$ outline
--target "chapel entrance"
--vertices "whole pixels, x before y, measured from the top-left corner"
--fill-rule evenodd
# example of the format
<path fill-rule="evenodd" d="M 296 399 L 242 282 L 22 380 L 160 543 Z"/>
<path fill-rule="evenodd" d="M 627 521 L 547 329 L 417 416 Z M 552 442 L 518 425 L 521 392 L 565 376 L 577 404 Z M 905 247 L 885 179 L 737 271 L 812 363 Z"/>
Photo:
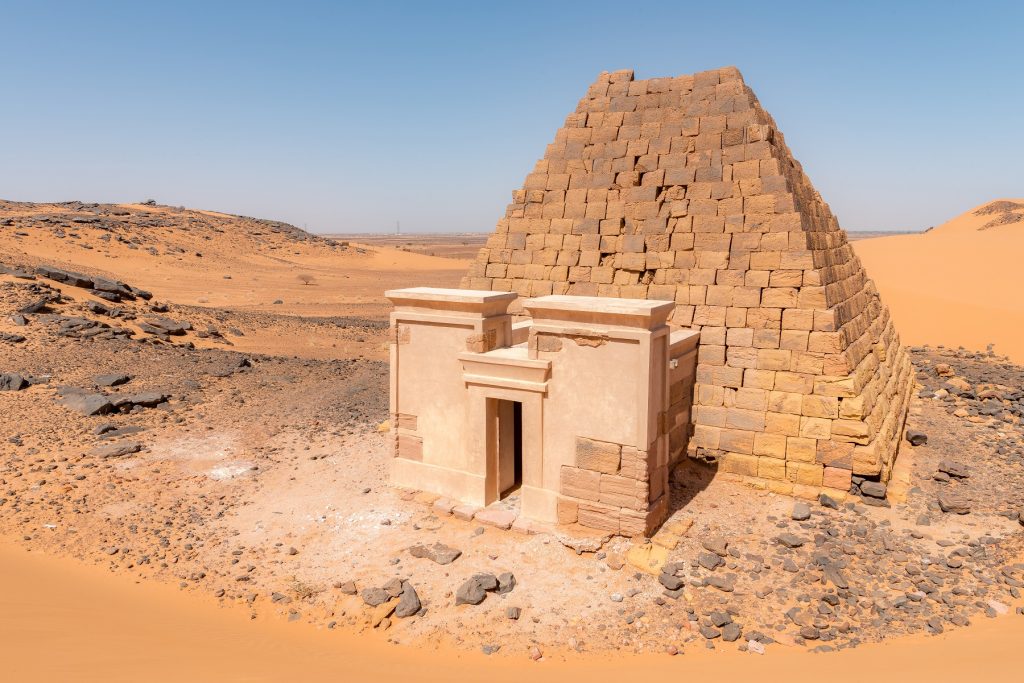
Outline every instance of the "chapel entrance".
<path fill-rule="evenodd" d="M 495 451 L 497 455 L 498 498 L 505 499 L 519 491 L 523 481 L 523 468 L 522 403 L 517 401 L 493 399 L 495 403 L 496 428 L 495 433 L 496 440 Z"/>

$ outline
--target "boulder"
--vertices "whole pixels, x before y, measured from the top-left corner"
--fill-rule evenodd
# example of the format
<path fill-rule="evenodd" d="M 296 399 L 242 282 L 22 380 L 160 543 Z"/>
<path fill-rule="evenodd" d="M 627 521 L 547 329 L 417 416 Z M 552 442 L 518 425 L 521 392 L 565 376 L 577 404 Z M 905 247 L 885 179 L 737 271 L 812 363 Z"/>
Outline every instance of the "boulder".
<path fill-rule="evenodd" d="M 678 590 L 683 587 L 684 581 L 680 578 L 668 573 L 662 572 L 658 578 L 659 582 L 668 590 Z"/>
<path fill-rule="evenodd" d="M 486 595 L 486 591 L 474 577 L 467 580 L 459 587 L 456 593 L 456 605 L 466 604 L 477 605 L 484 601 Z"/>
<path fill-rule="evenodd" d="M 124 283 L 96 277 L 92 279 L 92 289 L 98 293 L 110 293 L 128 299 L 132 300 L 136 298 L 130 287 Z"/>
<path fill-rule="evenodd" d="M 94 377 L 94 382 L 96 386 L 103 387 L 112 387 L 121 385 L 129 382 L 131 378 L 128 374 L 116 373 L 114 374 L 105 374 Z"/>
<path fill-rule="evenodd" d="M 114 443 L 108 444 L 94 448 L 90 451 L 90 455 L 105 459 L 122 457 L 142 451 L 142 444 L 138 442 L 125 442 L 123 443 Z"/>
<path fill-rule="evenodd" d="M 863 495 L 879 499 L 883 499 L 886 497 L 887 489 L 886 485 L 880 482 L 865 480 L 860 485 L 860 489 Z"/>
<path fill-rule="evenodd" d="M 61 400 L 64 406 L 84 416 L 92 416 L 110 413 L 114 410 L 114 406 L 108 397 L 101 394 L 89 393 L 77 391 L 73 391 L 64 394 Z"/>
<path fill-rule="evenodd" d="M 139 406 L 151 408 L 156 406 L 168 400 L 169 395 L 160 391 L 149 391 L 123 395 L 115 398 L 113 401 L 115 407 L 119 409 L 129 409 L 135 406 Z"/>
<path fill-rule="evenodd" d="M 702 543 L 702 547 L 706 550 L 722 557 L 727 556 L 727 549 L 729 544 L 727 540 L 721 537 L 711 537 L 703 539 Z"/>
<path fill-rule="evenodd" d="M 395 615 L 400 618 L 405 618 L 410 617 L 418 613 L 422 607 L 421 602 L 415 589 L 407 580 L 402 585 L 402 589 L 399 601 L 395 611 Z"/>
<path fill-rule="evenodd" d="M 779 535 L 776 539 L 777 542 L 782 545 L 789 548 L 798 548 L 805 544 L 805 540 L 791 533 L 787 532 Z"/>
<path fill-rule="evenodd" d="M 359 595 L 367 606 L 376 607 L 387 602 L 392 597 L 384 589 L 377 587 L 364 589 Z"/>
<path fill-rule="evenodd" d="M 0 376 L 0 391 L 19 391 L 29 386 L 29 382 L 23 376 L 18 373 L 2 373 Z"/>
<path fill-rule="evenodd" d="M 906 439 L 911 445 L 915 447 L 926 444 L 928 440 L 928 436 L 923 432 L 908 429 L 905 435 Z"/>
<path fill-rule="evenodd" d="M 964 465 L 948 459 L 945 459 L 939 462 L 938 468 L 939 472 L 945 473 L 951 477 L 955 477 L 961 479 L 970 478 L 970 470 Z"/>
<path fill-rule="evenodd" d="M 953 494 L 945 493 L 940 493 L 937 498 L 938 504 L 942 512 L 963 515 L 968 514 L 971 510 L 971 506 L 969 502 L 961 497 Z"/>
<path fill-rule="evenodd" d="M 145 319 L 145 323 L 148 327 L 159 329 L 162 333 L 174 336 L 179 336 L 183 335 L 192 328 L 190 323 L 182 321 L 177 321 L 163 317 L 151 317 Z M 144 331 L 148 331 L 144 327 Z"/>
<path fill-rule="evenodd" d="M 791 518 L 796 521 L 804 521 L 810 518 L 811 512 L 809 505 L 803 502 L 795 502 L 791 514 Z"/>
<path fill-rule="evenodd" d="M 486 592 L 498 589 L 499 583 L 497 578 L 492 574 L 481 573 L 475 575 L 463 583 L 456 592 L 456 605 L 465 604 L 469 604 L 476 605 L 481 603 L 486 596 Z"/>
<path fill-rule="evenodd" d="M 409 549 L 410 553 L 413 557 L 429 559 L 438 564 L 443 565 L 449 564 L 462 555 L 461 551 L 441 543 L 435 543 L 431 545 L 426 545 L 420 544 L 413 546 Z"/>
<path fill-rule="evenodd" d="M 88 276 L 78 273 L 45 266 L 36 267 L 36 273 L 45 278 L 73 286 L 92 289 L 92 278 Z"/>
<path fill-rule="evenodd" d="M 511 592 L 515 587 L 517 582 L 514 575 L 510 572 L 505 572 L 497 575 L 497 581 L 498 585 L 496 590 L 498 594 L 506 594 Z"/>

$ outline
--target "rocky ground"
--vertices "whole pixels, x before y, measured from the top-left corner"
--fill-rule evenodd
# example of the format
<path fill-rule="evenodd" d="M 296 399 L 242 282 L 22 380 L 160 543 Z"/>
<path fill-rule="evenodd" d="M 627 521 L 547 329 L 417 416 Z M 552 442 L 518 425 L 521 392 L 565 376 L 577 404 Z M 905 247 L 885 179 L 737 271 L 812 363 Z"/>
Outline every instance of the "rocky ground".
<path fill-rule="evenodd" d="M 756 654 L 790 646 L 825 651 L 915 633 L 937 633 L 1005 613 L 1018 620 L 1024 583 L 1024 427 L 1024 369 L 989 353 L 929 348 L 912 349 L 918 379 L 899 467 L 888 491 L 873 482 L 857 482 L 848 500 L 795 501 L 729 481 L 710 465 L 685 462 L 673 475 L 673 515 L 653 543 L 646 539 L 572 538 L 547 534 L 524 535 L 453 516 L 434 497 L 387 486 L 390 441 L 380 426 L 387 418 L 386 319 L 382 316 L 294 316 L 263 310 L 179 304 L 111 276 L 6 255 L 0 276 L 0 535 L 26 547 L 75 556 L 129 576 L 176 583 L 183 591 L 204 593 L 261 618 L 279 618 L 371 633 L 396 643 L 427 645 L 443 642 L 494 653 L 534 657 L 608 650 L 685 652 L 689 648 L 739 648 Z M 320 334 L 323 327 L 350 343 L 318 358 L 238 351 L 240 342 L 257 334 L 299 338 Z M 274 244 L 305 244 L 291 229 L 267 227 Z M 92 207 L 99 225 L 118 220 L 119 209 Z M 36 210 L 33 230 L 72 231 L 77 223 L 40 228 Z M 86 204 L 69 213 L 89 217 Z M 133 225 L 125 239 L 146 227 Z"/>
<path fill-rule="evenodd" d="M 49 301 L 50 313 L 18 313 L 48 290 L 44 281 L 14 280 L 0 288 L 0 316 L 25 316 L 21 342 L 2 342 L 4 439 L 0 447 L 0 530 L 24 544 L 100 562 L 115 571 L 179 583 L 184 590 L 207 592 L 259 614 L 377 632 L 399 643 L 444 642 L 536 657 L 553 652 L 615 649 L 684 651 L 688 647 L 738 647 L 758 652 L 782 645 L 828 650 L 920 631 L 934 633 L 1013 610 L 1024 582 L 1019 511 L 1024 504 L 1024 449 L 1020 420 L 1024 370 L 988 355 L 915 349 L 920 386 L 908 427 L 927 436 L 924 445 L 902 447 L 914 471 L 905 504 L 798 502 L 728 482 L 707 465 L 685 464 L 674 474 L 675 513 L 669 523 L 685 529 L 659 571 L 641 571 L 633 557 L 644 540 L 607 539 L 589 552 L 576 552 L 552 535 L 524 536 L 435 513 L 432 497 L 386 487 L 389 443 L 376 426 L 387 418 L 385 363 L 357 359 L 325 361 L 238 354 L 228 350 L 194 348 L 184 335 L 66 334 L 61 301 Z"/>

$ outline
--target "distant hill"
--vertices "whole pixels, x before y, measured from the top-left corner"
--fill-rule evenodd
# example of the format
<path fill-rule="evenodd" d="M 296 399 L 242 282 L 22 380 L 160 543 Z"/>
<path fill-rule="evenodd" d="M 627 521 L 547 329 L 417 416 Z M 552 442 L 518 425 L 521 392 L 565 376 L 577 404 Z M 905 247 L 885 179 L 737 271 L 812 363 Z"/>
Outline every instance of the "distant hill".
<path fill-rule="evenodd" d="M 114 243 L 133 249 L 162 253 L 185 253 L 206 247 L 214 250 L 244 248 L 270 251 L 286 249 L 290 244 L 315 245 L 327 248 L 336 248 L 336 242 L 312 234 L 284 222 L 155 204 L 105 204 L 77 202 L 45 203 L 16 202 L 0 200 L 0 230 L 22 233 L 21 237 L 48 235 L 60 239 L 68 239 L 87 249 Z"/>
<path fill-rule="evenodd" d="M 1015 224 L 1019 227 L 1024 227 L 1024 199 L 999 199 L 978 206 L 934 228 L 934 232 L 972 232 L 992 229 Z"/>

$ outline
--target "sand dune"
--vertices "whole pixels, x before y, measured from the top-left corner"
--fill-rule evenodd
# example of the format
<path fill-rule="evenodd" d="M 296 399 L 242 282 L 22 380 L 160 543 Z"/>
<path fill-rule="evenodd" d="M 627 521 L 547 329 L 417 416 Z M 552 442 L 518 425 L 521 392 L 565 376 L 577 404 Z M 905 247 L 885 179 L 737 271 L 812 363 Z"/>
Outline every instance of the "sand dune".
<path fill-rule="evenodd" d="M 1020 257 L 1024 252 L 1024 199 L 991 201 L 925 233 L 878 238 L 854 242 L 853 246 L 891 310 L 903 340 L 912 345 L 930 344 L 983 350 L 993 343 L 996 353 L 1008 355 L 1017 362 L 1024 362 L 1024 280 Z M 1020 205 L 1007 211 L 1008 205 L 1000 202 Z"/>
<path fill-rule="evenodd" d="M 0 545 L 0 660 L 8 680 L 147 681 L 213 680 L 222 681 L 337 680 L 367 681 L 467 681 L 556 683 L 567 680 L 615 681 L 684 676 L 766 681 L 863 681 L 870 669 L 875 680 L 926 681 L 941 679 L 1016 681 L 1020 678 L 1013 661 L 1024 633 L 1024 618 L 1010 615 L 938 636 L 917 636 L 821 656 L 794 646 L 762 656 L 695 649 L 673 658 L 667 655 L 580 656 L 565 660 L 533 662 L 523 657 L 495 657 L 444 649 L 430 651 L 394 646 L 383 637 L 361 636 L 269 620 L 250 622 L 245 610 L 217 608 L 213 601 L 182 593 L 169 586 L 150 582 L 133 584 L 95 567 Z"/>

